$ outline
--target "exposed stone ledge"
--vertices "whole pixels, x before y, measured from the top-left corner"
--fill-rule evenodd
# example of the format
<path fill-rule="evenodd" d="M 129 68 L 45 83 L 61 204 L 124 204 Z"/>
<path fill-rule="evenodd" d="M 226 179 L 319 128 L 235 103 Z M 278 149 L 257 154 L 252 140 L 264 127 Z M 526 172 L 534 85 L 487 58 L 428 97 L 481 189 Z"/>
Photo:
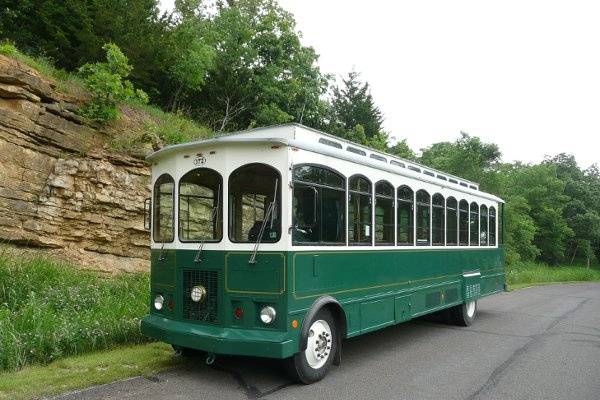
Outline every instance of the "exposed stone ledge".
<path fill-rule="evenodd" d="M 142 160 L 105 150 L 108 133 L 88 123 L 74 112 L 81 100 L 57 92 L 54 84 L 26 65 L 0 55 L 0 241 L 7 241 L 19 245 L 46 249 L 54 254 L 93 270 L 124 271 L 144 270 L 148 268 L 148 234 L 143 228 L 143 201 L 149 194 L 149 169 Z"/>

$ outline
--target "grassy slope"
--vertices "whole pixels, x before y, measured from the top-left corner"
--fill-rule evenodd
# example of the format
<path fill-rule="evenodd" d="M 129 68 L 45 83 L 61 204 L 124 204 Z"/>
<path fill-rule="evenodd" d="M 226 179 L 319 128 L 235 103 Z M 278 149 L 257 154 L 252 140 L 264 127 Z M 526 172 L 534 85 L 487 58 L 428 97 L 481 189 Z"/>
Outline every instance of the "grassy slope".
<path fill-rule="evenodd" d="M 122 112 L 119 119 L 106 124 L 105 130 L 113 134 L 110 144 L 113 150 L 138 154 L 140 148 L 149 145 L 155 149 L 160 146 L 185 142 L 214 136 L 212 130 L 187 117 L 181 113 L 169 113 L 162 111 L 158 106 L 130 103 L 121 105 Z M 50 61 L 41 57 L 32 57 L 21 52 L 13 45 L 7 42 L 0 42 L 0 54 L 10 57 L 35 69 L 43 75 L 56 82 L 57 90 L 77 97 L 85 92 L 85 85 L 78 75 L 54 67 Z"/>
<path fill-rule="evenodd" d="M 139 321 L 148 311 L 149 274 L 145 273 L 125 274 L 113 277 L 104 277 L 40 257 L 30 257 L 16 253 L 12 250 L 0 249 L 0 336 L 0 370 L 16 370 L 33 363 L 46 363 L 71 355 L 109 348 L 122 344 L 142 343 L 148 340 L 139 332 Z"/>

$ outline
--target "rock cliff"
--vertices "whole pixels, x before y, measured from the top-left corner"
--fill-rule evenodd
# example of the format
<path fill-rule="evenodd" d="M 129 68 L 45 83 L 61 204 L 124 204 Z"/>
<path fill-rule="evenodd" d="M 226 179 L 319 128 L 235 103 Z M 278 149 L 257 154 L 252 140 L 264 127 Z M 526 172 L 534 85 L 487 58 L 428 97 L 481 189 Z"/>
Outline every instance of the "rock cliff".
<path fill-rule="evenodd" d="M 0 241 L 28 247 L 42 249 L 86 268 L 113 272 L 144 270 L 148 269 L 149 249 L 149 235 L 143 228 L 144 199 L 149 196 L 150 171 L 143 160 L 111 151 L 106 144 L 115 132 L 105 127 L 92 125 L 73 113 L 79 103 L 85 100 L 85 95 L 67 95 L 57 89 L 56 84 L 24 64 L 0 55 Z"/>

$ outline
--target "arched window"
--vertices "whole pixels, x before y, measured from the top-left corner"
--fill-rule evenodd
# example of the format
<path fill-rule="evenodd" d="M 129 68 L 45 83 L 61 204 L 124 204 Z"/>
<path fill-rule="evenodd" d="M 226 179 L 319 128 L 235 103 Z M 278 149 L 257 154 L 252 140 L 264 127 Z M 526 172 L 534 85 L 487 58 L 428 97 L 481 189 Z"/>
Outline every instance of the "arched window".
<path fill-rule="evenodd" d="M 155 242 L 172 242 L 174 239 L 174 189 L 175 187 L 173 178 L 167 174 L 162 174 L 156 181 L 154 185 L 153 202 L 153 238 Z"/>
<path fill-rule="evenodd" d="M 470 246 L 479 246 L 479 208 L 477 202 L 472 202 L 470 205 Z"/>
<path fill-rule="evenodd" d="M 362 176 L 354 176 L 349 179 L 349 203 L 348 207 L 349 237 L 349 244 L 354 245 L 370 245 L 372 236 L 372 190 L 370 181 Z"/>
<path fill-rule="evenodd" d="M 179 240 L 185 242 L 221 241 L 222 236 L 222 179 L 219 173 L 211 169 L 205 168 L 197 168 L 186 173 L 179 181 Z"/>
<path fill-rule="evenodd" d="M 432 198 L 432 244 L 435 245 L 442 246 L 446 243 L 444 238 L 445 234 L 444 225 L 445 227 L 445 203 L 444 198 L 441 194 L 437 193 Z"/>
<path fill-rule="evenodd" d="M 465 200 L 461 200 L 459 204 L 459 244 L 462 246 L 468 246 L 469 242 L 469 203 Z"/>
<path fill-rule="evenodd" d="M 496 210 L 492 205 L 489 209 L 489 245 L 492 246 L 496 246 Z"/>
<path fill-rule="evenodd" d="M 480 210 L 480 245 L 483 246 L 487 246 L 488 244 L 488 234 L 489 230 L 488 223 L 488 210 L 486 205 L 481 205 Z"/>
<path fill-rule="evenodd" d="M 293 176 L 292 240 L 294 245 L 308 244 L 313 245 L 345 245 L 345 231 L 346 203 L 345 199 L 346 181 L 342 175 L 326 167 L 310 165 L 300 165 L 294 167 Z"/>
<path fill-rule="evenodd" d="M 431 210 L 430 195 L 424 190 L 419 190 L 416 194 L 416 228 L 417 226 L 416 241 L 417 245 L 430 245 L 430 218 Z"/>
<path fill-rule="evenodd" d="M 281 178 L 277 170 L 265 164 L 254 163 L 245 165 L 232 172 L 229 178 L 229 237 L 232 242 L 257 242 L 263 228 L 261 242 L 276 242 L 280 239 L 281 229 L 280 205 L 281 201 Z"/>
<path fill-rule="evenodd" d="M 453 246 L 458 244 L 458 217 L 457 200 L 453 197 L 448 197 L 446 203 L 446 244 L 449 246 Z"/>
<path fill-rule="evenodd" d="M 414 229 L 413 219 L 414 217 L 413 211 L 414 201 L 414 194 L 411 188 L 407 186 L 402 186 L 397 189 L 397 245 L 413 245 L 414 243 L 413 237 Z"/>
<path fill-rule="evenodd" d="M 394 245 L 394 188 L 389 182 L 381 181 L 375 185 L 375 194 L 376 198 L 375 205 L 375 243 L 381 245 Z"/>

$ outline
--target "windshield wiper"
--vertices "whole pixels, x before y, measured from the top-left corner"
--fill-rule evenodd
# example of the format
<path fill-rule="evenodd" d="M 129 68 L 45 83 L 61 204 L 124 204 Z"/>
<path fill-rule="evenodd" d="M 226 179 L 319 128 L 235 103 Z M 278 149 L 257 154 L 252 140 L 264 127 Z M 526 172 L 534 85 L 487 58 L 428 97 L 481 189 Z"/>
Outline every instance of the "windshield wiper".
<path fill-rule="evenodd" d="M 217 202 L 215 206 L 212 210 L 211 217 L 211 222 L 214 223 L 215 221 L 215 217 L 219 218 L 218 217 L 218 212 L 220 205 L 220 193 L 221 187 L 219 184 L 218 188 L 217 197 Z M 195 261 L 197 263 L 202 261 L 201 257 L 205 241 L 204 239 L 200 241 L 200 244 L 194 259 L 194 263 Z"/>
<path fill-rule="evenodd" d="M 275 207 L 278 183 L 278 178 L 275 181 L 275 188 L 274 192 L 273 201 L 269 203 L 269 204 L 259 231 L 257 240 L 254 247 L 253 252 L 249 260 L 249 264 L 256 264 L 256 257 L 258 250 L 260 244 L 267 224 L 270 217 L 270 228 L 273 229 L 274 218 L 274 214 L 273 212 Z"/>

